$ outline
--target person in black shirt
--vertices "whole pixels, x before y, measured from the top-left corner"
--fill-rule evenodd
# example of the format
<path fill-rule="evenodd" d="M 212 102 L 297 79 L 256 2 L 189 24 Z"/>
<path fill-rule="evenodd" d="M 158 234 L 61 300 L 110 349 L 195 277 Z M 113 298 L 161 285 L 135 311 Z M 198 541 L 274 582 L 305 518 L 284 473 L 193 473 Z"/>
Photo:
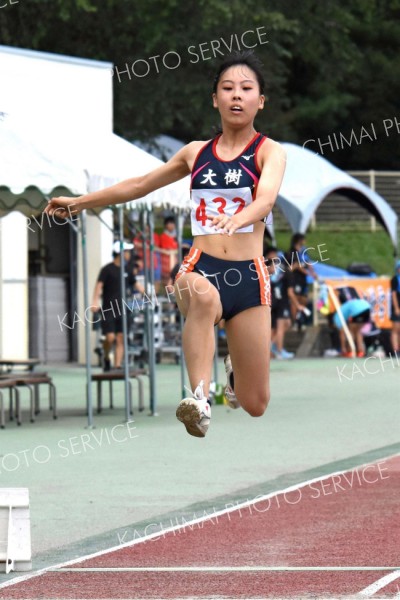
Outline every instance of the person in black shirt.
<path fill-rule="evenodd" d="M 305 235 L 296 232 L 292 237 L 289 251 L 286 254 L 286 260 L 293 274 L 293 291 L 297 301 L 301 306 L 300 310 L 296 307 L 296 302 L 291 302 L 291 315 L 293 323 L 297 323 L 299 330 L 301 329 L 304 322 L 305 316 L 302 310 L 307 307 L 308 299 L 308 290 L 307 275 L 317 278 L 305 248 Z"/>
<path fill-rule="evenodd" d="M 285 334 L 290 327 L 291 323 L 290 314 L 290 297 L 293 293 L 293 276 L 291 272 L 278 256 L 277 248 L 273 247 L 268 247 L 265 252 L 265 258 L 268 271 L 270 276 L 271 288 L 271 328 L 272 332 L 271 341 L 271 349 L 276 358 L 281 359 L 290 359 L 294 357 L 294 354 L 285 350 L 283 346 Z"/>
<path fill-rule="evenodd" d="M 99 274 L 93 295 L 92 310 L 95 313 L 101 311 L 102 315 L 101 320 L 102 332 L 105 337 L 103 344 L 104 350 L 104 371 L 110 370 L 110 353 L 115 344 L 114 357 L 114 368 L 119 369 L 121 366 L 123 355 L 123 339 L 122 312 L 124 308 L 122 301 L 120 274 L 120 266 L 121 262 L 120 251 L 120 242 L 116 241 L 113 247 L 113 261 L 102 268 Z M 133 288 L 139 288 L 132 270 L 125 272 L 126 289 Z M 133 248 L 133 244 L 123 243 L 125 264 L 129 264 L 131 256 L 130 252 Z"/>
<path fill-rule="evenodd" d="M 297 256 L 293 256 L 292 264 L 288 265 L 287 260 L 281 258 L 278 254 L 277 248 L 271 246 L 265 250 L 265 257 L 268 270 L 270 275 L 272 303 L 271 310 L 271 319 L 272 339 L 271 349 L 276 358 L 281 359 L 291 359 L 295 354 L 284 349 L 284 339 L 286 331 L 291 327 L 291 314 L 293 306 L 295 314 L 303 312 L 306 308 L 300 301 L 299 297 L 295 290 L 297 284 L 296 273 L 299 263 Z"/>
<path fill-rule="evenodd" d="M 391 319 L 393 326 L 392 325 L 391 340 L 392 346 L 395 353 L 400 353 L 400 260 L 397 260 L 395 268 L 395 274 L 391 281 Z"/>

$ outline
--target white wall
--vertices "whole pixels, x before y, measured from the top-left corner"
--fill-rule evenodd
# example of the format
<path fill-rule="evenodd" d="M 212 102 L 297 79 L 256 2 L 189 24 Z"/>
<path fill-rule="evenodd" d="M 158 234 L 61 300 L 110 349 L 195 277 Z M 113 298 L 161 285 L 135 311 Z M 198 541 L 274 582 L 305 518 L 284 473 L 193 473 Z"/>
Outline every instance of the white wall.
<path fill-rule="evenodd" d="M 27 259 L 28 255 L 26 219 L 21 213 L 14 212 L 0 219 L 0 318 L 1 322 L 0 335 L 0 356 L 7 358 L 16 358 L 23 359 L 27 357 L 28 349 L 28 324 Z"/>

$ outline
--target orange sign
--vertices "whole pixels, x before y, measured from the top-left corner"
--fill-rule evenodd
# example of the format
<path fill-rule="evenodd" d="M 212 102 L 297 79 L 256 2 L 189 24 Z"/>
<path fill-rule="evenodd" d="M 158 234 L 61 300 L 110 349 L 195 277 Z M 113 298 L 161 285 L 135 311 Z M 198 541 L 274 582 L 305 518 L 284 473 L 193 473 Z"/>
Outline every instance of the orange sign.
<path fill-rule="evenodd" d="M 367 279 L 353 279 L 331 280 L 325 280 L 325 283 L 334 289 L 346 287 L 351 287 L 356 289 L 360 297 L 366 300 L 371 306 L 371 318 L 377 327 L 382 328 L 392 328 L 392 323 L 390 319 L 391 293 L 390 279 L 386 278 L 369 278 Z M 335 309 L 331 304 L 330 308 L 334 313 Z"/>

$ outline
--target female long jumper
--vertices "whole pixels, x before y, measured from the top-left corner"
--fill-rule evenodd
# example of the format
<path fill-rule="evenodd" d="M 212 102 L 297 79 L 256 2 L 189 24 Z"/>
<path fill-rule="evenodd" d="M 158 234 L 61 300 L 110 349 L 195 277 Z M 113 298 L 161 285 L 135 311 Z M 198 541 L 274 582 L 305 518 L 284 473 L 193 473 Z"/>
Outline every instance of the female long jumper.
<path fill-rule="evenodd" d="M 191 222 L 194 239 L 192 249 L 181 265 L 175 281 L 175 295 L 179 309 L 185 318 L 183 334 L 183 349 L 193 396 L 180 401 L 176 414 L 191 436 L 204 437 L 209 426 L 211 411 L 208 395 L 215 349 L 214 325 L 224 317 L 229 351 L 225 361 L 227 376 L 226 396 L 230 406 L 236 409 L 240 406 L 252 416 L 263 416 L 269 401 L 270 307 L 269 276 L 262 257 L 264 221 L 271 211 L 279 191 L 285 168 L 285 152 L 280 144 L 255 131 L 254 120 L 259 110 L 264 108 L 264 82 L 258 60 L 249 52 L 231 57 L 221 65 L 214 80 L 212 103 L 221 116 L 222 133 L 210 141 L 194 141 L 185 146 L 165 164 L 145 175 L 126 180 L 108 188 L 76 198 L 52 198 L 45 210 L 51 215 L 57 209 L 57 215 L 66 217 L 86 209 L 117 204 L 141 198 L 155 190 L 191 174 L 191 189 L 192 205 Z"/>

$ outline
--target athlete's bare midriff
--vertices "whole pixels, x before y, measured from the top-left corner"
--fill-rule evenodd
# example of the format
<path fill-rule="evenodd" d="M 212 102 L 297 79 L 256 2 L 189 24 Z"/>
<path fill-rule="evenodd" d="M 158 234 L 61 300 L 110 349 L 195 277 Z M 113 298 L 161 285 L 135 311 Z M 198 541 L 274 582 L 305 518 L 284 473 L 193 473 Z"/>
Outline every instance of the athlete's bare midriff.
<path fill-rule="evenodd" d="M 265 228 L 265 224 L 261 222 L 254 224 L 254 231 L 250 233 L 235 233 L 231 236 L 224 234 L 207 235 L 197 236 L 193 238 L 193 246 L 200 249 L 206 253 L 220 259 L 229 260 L 251 260 L 262 255 L 263 251 L 263 236 Z"/>
<path fill-rule="evenodd" d="M 201 235 L 193 237 L 193 246 L 212 256 L 225 260 L 250 260 L 263 255 L 263 238 L 265 230 L 265 224 L 260 221 L 255 223 L 253 232 L 247 233 L 235 233 L 231 236 L 219 233 L 211 235 Z M 191 151 L 188 160 L 188 166 L 191 172 L 198 153 L 208 141 L 196 141 L 191 144 Z"/>

